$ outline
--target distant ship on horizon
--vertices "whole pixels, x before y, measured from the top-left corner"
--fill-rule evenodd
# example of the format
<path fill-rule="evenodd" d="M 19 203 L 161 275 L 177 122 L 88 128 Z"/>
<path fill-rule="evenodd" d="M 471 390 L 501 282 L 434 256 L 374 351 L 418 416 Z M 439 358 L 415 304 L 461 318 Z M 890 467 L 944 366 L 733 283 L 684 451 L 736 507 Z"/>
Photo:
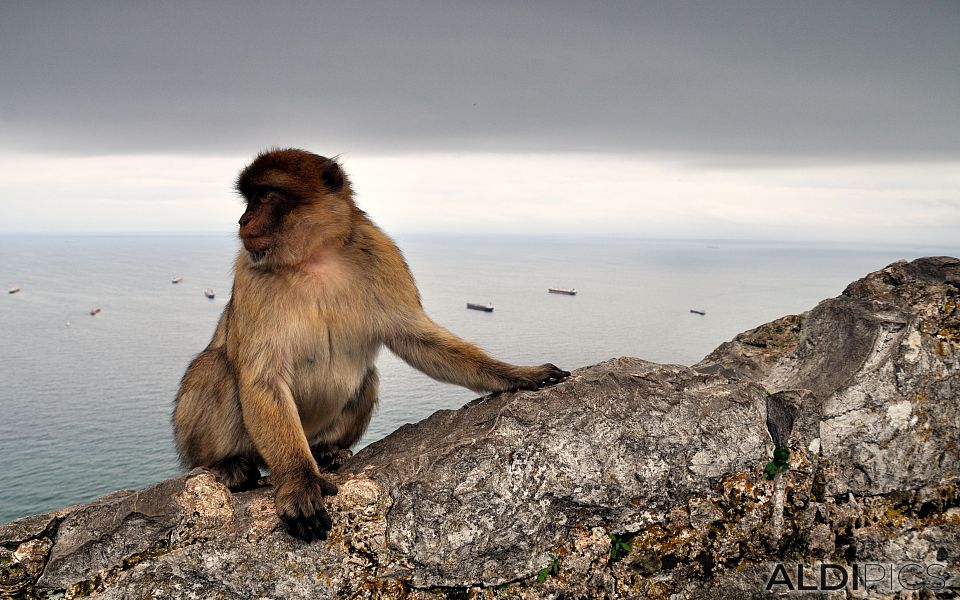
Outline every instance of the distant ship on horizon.
<path fill-rule="evenodd" d="M 469 309 L 477 310 L 485 312 L 493 312 L 494 308 L 491 302 L 485 305 L 481 304 L 471 303 L 467 303 L 466 306 Z"/>

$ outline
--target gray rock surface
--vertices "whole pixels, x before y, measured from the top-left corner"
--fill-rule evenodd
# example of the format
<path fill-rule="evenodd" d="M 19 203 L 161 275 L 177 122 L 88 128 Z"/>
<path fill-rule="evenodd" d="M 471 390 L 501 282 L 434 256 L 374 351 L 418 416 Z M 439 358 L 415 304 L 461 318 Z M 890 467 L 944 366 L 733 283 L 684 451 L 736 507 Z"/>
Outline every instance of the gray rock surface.
<path fill-rule="evenodd" d="M 796 587 L 798 567 L 805 569 L 805 584 L 815 580 L 823 562 L 828 575 L 866 571 L 875 580 L 881 567 L 887 577 L 866 589 L 852 578 L 838 592 L 794 591 L 790 597 L 901 597 L 902 587 L 917 587 L 910 597 L 957 597 L 960 583 L 960 260 L 943 257 L 896 263 L 857 282 L 803 315 L 785 317 L 737 336 L 692 367 L 653 364 L 636 358 L 619 358 L 575 371 L 569 380 L 539 391 L 500 394 L 481 398 L 456 411 L 441 411 L 362 450 L 332 476 L 341 492 L 327 501 L 334 525 L 329 541 L 305 545 L 280 529 L 269 486 L 233 495 L 201 469 L 142 490 L 117 492 L 89 503 L 0 525 L 0 594 L 4 597 L 219 598 L 765 598 L 788 589 L 783 583 L 764 590 L 774 573 L 787 573 Z M 776 446 L 790 448 L 789 469 L 770 475 Z"/>
<path fill-rule="evenodd" d="M 476 401 L 457 411 L 441 411 L 415 426 L 404 427 L 382 442 L 362 450 L 345 468 L 362 472 L 389 491 L 394 505 L 388 516 L 389 550 L 410 560 L 409 582 L 418 587 L 440 586 L 455 581 L 490 587 L 514 580 L 541 568 L 555 551 L 579 532 L 596 529 L 630 535 L 665 519 L 678 498 L 706 496 L 722 476 L 762 466 L 773 449 L 764 425 L 764 391 L 756 384 L 738 384 L 722 377 L 704 375 L 685 367 L 653 364 L 638 359 L 620 358 L 575 372 L 568 381 L 542 391 L 500 395 Z"/>

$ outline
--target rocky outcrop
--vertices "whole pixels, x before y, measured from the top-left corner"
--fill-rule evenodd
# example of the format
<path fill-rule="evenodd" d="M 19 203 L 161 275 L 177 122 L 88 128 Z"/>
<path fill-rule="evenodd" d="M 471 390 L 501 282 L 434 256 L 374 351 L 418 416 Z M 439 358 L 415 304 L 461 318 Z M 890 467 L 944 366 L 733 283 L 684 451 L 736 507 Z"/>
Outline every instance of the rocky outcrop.
<path fill-rule="evenodd" d="M 786 317 L 737 336 L 691 368 L 622 357 L 576 371 L 566 382 L 535 392 L 505 393 L 481 398 L 455 411 L 441 411 L 360 451 L 332 476 L 341 492 L 328 500 L 334 528 L 328 541 L 304 545 L 280 530 L 269 487 L 233 495 L 201 469 L 138 491 L 115 492 L 92 503 L 0 525 L 0 593 L 13 597 L 196 598 L 759 598 L 794 589 L 793 597 L 891 597 L 909 588 L 916 597 L 956 596 L 960 583 L 960 260 L 943 257 L 896 263 L 857 282 L 803 315 Z"/>

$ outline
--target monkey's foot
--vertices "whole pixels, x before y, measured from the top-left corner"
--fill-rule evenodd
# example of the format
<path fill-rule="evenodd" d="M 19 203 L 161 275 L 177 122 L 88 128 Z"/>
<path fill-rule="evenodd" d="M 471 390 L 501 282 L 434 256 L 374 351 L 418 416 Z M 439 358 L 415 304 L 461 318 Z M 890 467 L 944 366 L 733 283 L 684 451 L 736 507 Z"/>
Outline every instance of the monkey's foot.
<path fill-rule="evenodd" d="M 534 367 L 516 367 L 516 375 L 511 382 L 510 390 L 537 390 L 544 386 L 554 384 L 569 376 L 570 372 L 561 369 L 550 363 L 548 363 Z"/>
<path fill-rule="evenodd" d="M 321 443 L 311 446 L 311 452 L 318 466 L 321 471 L 335 471 L 354 455 L 352 451 L 346 448 L 340 448 L 330 444 Z"/>
<path fill-rule="evenodd" d="M 225 485 L 233 492 L 239 492 L 255 488 L 261 475 L 260 471 L 255 462 L 246 457 L 234 456 L 222 460 L 209 467 L 221 483 Z"/>

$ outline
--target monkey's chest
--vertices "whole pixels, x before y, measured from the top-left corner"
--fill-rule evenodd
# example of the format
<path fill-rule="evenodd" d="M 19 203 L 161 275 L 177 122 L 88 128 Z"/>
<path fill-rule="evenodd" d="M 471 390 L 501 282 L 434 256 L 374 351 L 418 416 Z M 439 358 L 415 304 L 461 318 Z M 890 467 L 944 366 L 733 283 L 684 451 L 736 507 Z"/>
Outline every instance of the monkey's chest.
<path fill-rule="evenodd" d="M 282 291 L 272 295 L 236 293 L 235 300 L 253 318 L 231 331 L 238 353 L 247 354 L 245 363 L 276 369 L 274 373 L 263 373 L 267 378 L 280 377 L 287 383 L 291 391 L 305 430 L 323 427 L 325 422 L 334 419 L 354 396 L 374 363 L 379 347 L 373 323 L 362 301 L 339 292 L 335 286 L 322 286 L 308 280 L 290 279 L 276 282 L 285 286 Z M 265 360 L 256 360 L 261 354 Z"/>
<path fill-rule="evenodd" d="M 368 333 L 357 327 L 344 327 L 344 323 L 331 323 L 319 322 L 308 332 L 303 332 L 291 364 L 290 386 L 306 429 L 312 428 L 307 423 L 322 426 L 324 421 L 334 418 L 354 396 L 374 363 L 379 347 Z"/>

